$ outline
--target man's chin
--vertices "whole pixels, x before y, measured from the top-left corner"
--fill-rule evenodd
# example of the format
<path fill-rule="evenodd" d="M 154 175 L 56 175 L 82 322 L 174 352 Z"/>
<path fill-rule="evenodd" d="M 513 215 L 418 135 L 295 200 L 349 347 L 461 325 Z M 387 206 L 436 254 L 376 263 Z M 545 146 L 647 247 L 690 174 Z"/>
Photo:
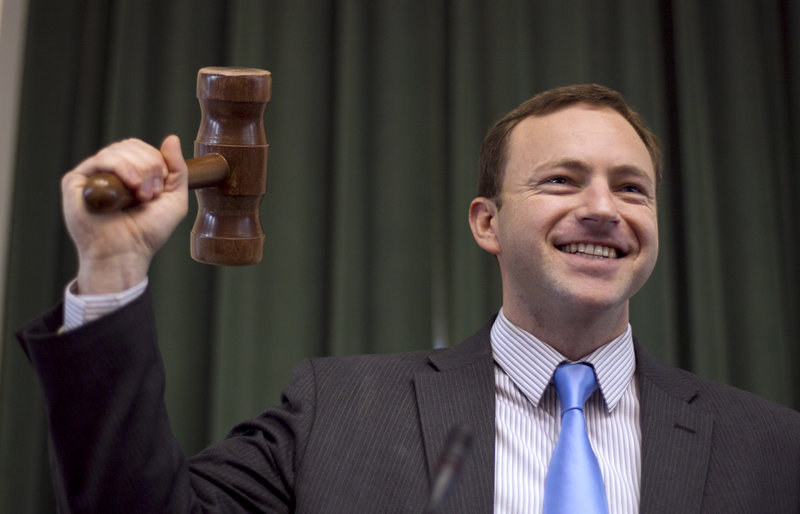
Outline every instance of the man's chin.
<path fill-rule="evenodd" d="M 613 288 L 585 288 L 566 292 L 562 297 L 564 301 L 568 304 L 570 309 L 576 313 L 584 312 L 588 314 L 593 313 L 600 315 L 606 315 L 618 309 L 627 309 L 628 301 L 630 297 L 627 293 Z"/>

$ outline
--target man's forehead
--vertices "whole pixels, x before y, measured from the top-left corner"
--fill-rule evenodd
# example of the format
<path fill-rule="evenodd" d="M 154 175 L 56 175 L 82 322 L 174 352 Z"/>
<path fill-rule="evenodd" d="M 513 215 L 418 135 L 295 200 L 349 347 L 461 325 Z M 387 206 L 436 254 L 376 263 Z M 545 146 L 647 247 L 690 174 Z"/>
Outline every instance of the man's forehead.
<path fill-rule="evenodd" d="M 544 113 L 532 114 L 522 119 L 512 131 L 512 135 L 516 132 L 519 127 L 527 127 L 539 125 L 546 125 L 563 123 L 568 123 L 572 120 L 583 119 L 595 119 L 599 121 L 597 114 L 602 114 L 616 118 L 622 122 L 635 132 L 633 125 L 627 120 L 616 110 L 608 106 L 591 104 L 584 102 L 578 102 L 571 104 L 565 105 Z"/>
<path fill-rule="evenodd" d="M 582 103 L 576 103 L 542 114 L 531 115 L 521 120 L 511 131 L 506 155 L 507 159 L 516 151 L 528 149 L 532 150 L 541 144 L 549 147 L 556 144 L 567 146 L 572 142 L 577 150 L 588 149 L 590 144 L 605 140 L 621 151 L 625 149 L 631 150 L 648 162 L 654 174 L 652 159 L 647 147 L 633 125 L 612 107 Z"/>

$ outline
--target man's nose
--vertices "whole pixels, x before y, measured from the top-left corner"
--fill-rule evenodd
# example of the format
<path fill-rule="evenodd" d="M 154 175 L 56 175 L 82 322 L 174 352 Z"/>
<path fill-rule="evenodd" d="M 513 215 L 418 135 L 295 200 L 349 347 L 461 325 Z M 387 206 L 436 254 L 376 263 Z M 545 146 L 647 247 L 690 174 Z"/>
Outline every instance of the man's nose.
<path fill-rule="evenodd" d="M 582 193 L 582 202 L 576 214 L 582 222 L 602 224 L 608 223 L 617 224 L 620 220 L 614 195 L 608 184 L 602 181 L 597 181 L 588 184 Z"/>

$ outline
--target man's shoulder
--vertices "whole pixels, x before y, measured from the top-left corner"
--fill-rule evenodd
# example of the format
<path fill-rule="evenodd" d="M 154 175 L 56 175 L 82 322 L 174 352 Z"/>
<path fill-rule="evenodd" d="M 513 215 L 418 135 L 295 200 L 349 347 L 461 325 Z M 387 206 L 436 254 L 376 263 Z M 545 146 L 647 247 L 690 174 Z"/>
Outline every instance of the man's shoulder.
<path fill-rule="evenodd" d="M 794 512 L 797 506 L 800 469 L 800 413 L 735 387 L 697 375 L 662 362 L 637 345 L 637 376 L 639 389 L 642 437 L 642 494 L 643 510 L 683 512 L 691 505 L 698 506 L 702 500 L 703 512 Z M 681 487 L 665 489 L 663 483 L 682 481 Z M 678 489 L 683 496 L 674 496 Z"/>
<path fill-rule="evenodd" d="M 313 357 L 306 363 L 318 373 L 348 373 L 357 372 L 363 374 L 377 373 L 382 375 L 393 374 L 403 374 L 419 372 L 429 368 L 429 357 L 446 350 L 440 349 L 428 349 L 401 353 L 367 354 L 340 356 Z"/>
<path fill-rule="evenodd" d="M 729 384 L 710 379 L 680 368 L 664 363 L 637 345 L 637 369 L 641 380 L 647 380 L 666 392 L 713 414 L 718 423 L 733 423 L 740 429 L 751 428 L 758 431 L 776 431 L 783 434 L 790 429 L 795 434 L 800 433 L 800 413 L 785 406 Z"/>
<path fill-rule="evenodd" d="M 362 380 L 372 378 L 386 382 L 396 379 L 404 380 L 420 372 L 433 372 L 477 365 L 491 365 L 491 345 L 489 336 L 490 322 L 472 335 L 454 346 L 443 348 L 436 348 L 398 353 L 318 357 L 307 360 L 299 367 L 304 372 L 310 372 L 322 378 L 351 376 L 356 373 Z"/>
<path fill-rule="evenodd" d="M 729 419 L 741 428 L 751 424 L 756 429 L 776 429 L 780 432 L 785 433 L 785 429 L 791 428 L 795 438 L 800 441 L 797 437 L 800 432 L 800 412 L 778 403 L 731 385 L 699 376 L 683 371 L 694 377 L 699 386 L 698 402 L 712 410 L 719 419 Z"/>

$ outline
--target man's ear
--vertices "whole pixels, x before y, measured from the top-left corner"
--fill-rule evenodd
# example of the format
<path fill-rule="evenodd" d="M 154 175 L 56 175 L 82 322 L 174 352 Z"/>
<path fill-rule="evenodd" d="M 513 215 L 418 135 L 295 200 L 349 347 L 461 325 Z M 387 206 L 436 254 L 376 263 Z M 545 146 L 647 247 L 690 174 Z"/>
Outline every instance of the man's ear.
<path fill-rule="evenodd" d="M 497 217 L 498 209 L 494 200 L 483 197 L 477 197 L 471 202 L 469 212 L 469 223 L 475 240 L 480 247 L 486 251 L 495 255 L 499 254 L 501 249 L 496 230 Z"/>

